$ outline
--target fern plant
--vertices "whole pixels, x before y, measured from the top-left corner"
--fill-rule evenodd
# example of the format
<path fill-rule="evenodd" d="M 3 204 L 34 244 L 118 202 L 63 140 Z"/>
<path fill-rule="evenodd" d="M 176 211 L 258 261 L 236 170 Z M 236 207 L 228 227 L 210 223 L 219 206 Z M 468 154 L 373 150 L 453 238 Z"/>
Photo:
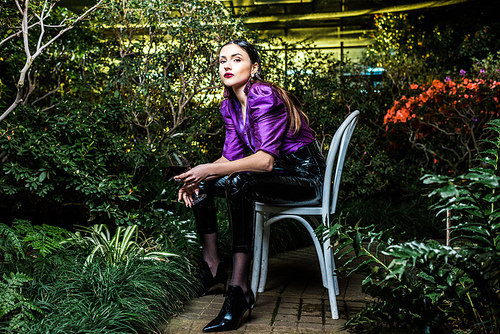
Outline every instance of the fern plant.
<path fill-rule="evenodd" d="M 0 271 L 5 273 L 14 272 L 22 272 L 34 278 L 39 277 L 47 273 L 53 266 L 51 262 L 61 255 L 66 247 L 71 233 L 63 228 L 48 225 L 34 226 L 27 220 L 14 220 L 11 227 L 0 223 Z"/>
<path fill-rule="evenodd" d="M 425 175 L 422 180 L 427 184 L 436 184 L 441 186 L 430 194 L 439 197 L 439 201 L 432 207 L 441 213 L 450 212 L 451 220 L 454 224 L 451 229 L 453 244 L 459 247 L 462 258 L 456 260 L 456 267 L 470 278 L 468 284 L 464 284 L 469 307 L 473 313 L 476 323 L 484 328 L 494 328 L 500 333 L 500 272 L 497 267 L 500 262 L 500 174 L 499 168 L 500 150 L 500 118 L 488 123 L 489 128 L 498 134 L 498 138 L 494 140 L 483 140 L 492 147 L 485 150 L 478 158 L 480 166 L 471 169 L 469 173 L 455 178 L 431 175 Z"/>
<path fill-rule="evenodd" d="M 24 249 L 21 237 L 15 230 L 8 226 L 0 223 L 0 263 L 6 262 L 10 262 L 25 258 Z"/>
<path fill-rule="evenodd" d="M 28 220 L 17 220 L 13 222 L 13 227 L 19 235 L 23 236 L 23 241 L 27 246 L 29 252 L 30 249 L 37 250 L 44 257 L 52 252 L 65 248 L 64 244 L 70 232 L 62 228 L 55 226 L 43 224 L 44 225 L 32 225 Z"/>
<path fill-rule="evenodd" d="M 486 140 L 492 147 L 482 152 L 478 159 L 480 166 L 461 176 L 453 177 L 426 174 L 422 179 L 425 184 L 437 186 L 429 195 L 439 198 L 431 208 L 441 214 L 450 212 L 453 224 L 451 246 L 445 246 L 433 240 L 425 241 L 410 241 L 399 243 L 391 235 L 391 231 L 377 232 L 374 227 L 362 228 L 358 226 L 351 227 L 341 219 L 327 231 L 320 231 L 327 237 L 334 239 L 340 244 L 336 254 L 342 255 L 353 251 L 358 256 L 347 261 L 345 270 L 365 274 L 362 290 L 377 299 L 348 322 L 346 326 L 364 331 L 389 329 L 415 333 L 450 332 L 464 330 L 475 333 L 500 333 L 500 271 L 498 267 L 500 260 L 500 181 L 499 170 L 500 148 L 500 120 L 494 120 L 488 124 L 492 130 L 498 133 L 498 141 Z"/>
<path fill-rule="evenodd" d="M 22 273 L 11 273 L 8 275 L 4 273 L 3 276 L 3 281 L 0 281 L 0 321 L 9 323 L 8 327 L 11 331 L 23 329 L 28 325 L 30 320 L 35 320 L 32 310 L 41 313 L 42 311 L 24 296 L 22 290 L 25 283 L 29 282 L 33 279 Z"/>
<path fill-rule="evenodd" d="M 4 253 L 5 261 L 11 261 L 18 260 L 22 258 L 24 259 L 26 254 L 37 250 L 41 256 L 45 256 L 57 250 L 64 248 L 64 244 L 70 232 L 60 227 L 43 224 L 44 225 L 33 225 L 27 220 L 17 219 L 12 222 L 12 228 L 4 224 L 0 224 L 0 236 L 3 236 L 0 248 Z"/>

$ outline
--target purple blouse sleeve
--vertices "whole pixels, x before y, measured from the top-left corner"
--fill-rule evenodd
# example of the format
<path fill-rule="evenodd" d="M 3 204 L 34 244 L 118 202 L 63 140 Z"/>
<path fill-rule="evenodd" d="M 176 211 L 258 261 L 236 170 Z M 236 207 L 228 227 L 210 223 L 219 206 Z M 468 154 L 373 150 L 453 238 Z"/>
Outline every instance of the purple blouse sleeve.
<path fill-rule="evenodd" d="M 231 116 L 231 110 L 229 104 L 231 103 L 230 100 L 224 100 L 221 104 L 221 112 L 225 125 L 226 133 L 222 156 L 231 161 L 240 159 L 246 156 L 247 146 L 239 136 L 236 129 L 235 125 Z"/>
<path fill-rule="evenodd" d="M 254 151 L 262 150 L 276 157 L 280 156 L 280 149 L 287 130 L 287 114 L 285 105 L 273 90 L 271 86 L 263 84 L 254 84 L 251 88 L 248 94 L 247 104 L 247 108 L 249 115 L 249 120 L 254 136 Z"/>

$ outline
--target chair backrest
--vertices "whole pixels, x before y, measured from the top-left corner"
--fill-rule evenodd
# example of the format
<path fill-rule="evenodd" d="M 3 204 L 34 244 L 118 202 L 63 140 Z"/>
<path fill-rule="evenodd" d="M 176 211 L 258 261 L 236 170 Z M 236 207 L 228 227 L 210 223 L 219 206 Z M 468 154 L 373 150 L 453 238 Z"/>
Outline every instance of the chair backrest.
<path fill-rule="evenodd" d="M 357 109 L 348 116 L 337 130 L 330 144 L 330 146 L 326 160 L 326 166 L 323 190 L 322 207 L 323 224 L 329 226 L 329 216 L 335 213 L 339 187 L 346 153 L 353 132 L 358 120 L 360 112 Z"/>

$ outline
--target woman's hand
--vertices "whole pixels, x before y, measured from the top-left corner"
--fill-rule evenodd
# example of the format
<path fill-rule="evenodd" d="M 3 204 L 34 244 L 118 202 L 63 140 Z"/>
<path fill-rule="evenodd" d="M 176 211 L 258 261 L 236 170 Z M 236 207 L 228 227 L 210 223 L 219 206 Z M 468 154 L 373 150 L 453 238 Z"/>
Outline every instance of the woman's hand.
<path fill-rule="evenodd" d="M 198 193 L 199 189 L 198 187 L 190 186 L 185 184 L 179 189 L 178 196 L 178 202 L 183 201 L 187 207 L 192 207 L 194 198 Z"/>
<path fill-rule="evenodd" d="M 199 165 L 182 174 L 173 177 L 176 181 L 183 182 L 183 185 L 179 191 L 179 201 L 184 201 L 187 206 L 192 206 L 193 202 L 194 194 L 197 194 L 200 182 L 206 181 L 237 172 L 245 171 L 254 172 L 267 172 L 273 170 L 274 157 L 268 153 L 260 150 L 259 151 L 251 155 L 241 159 L 230 161 L 223 157 L 220 158 L 212 163 Z"/>
<path fill-rule="evenodd" d="M 210 179 L 211 176 L 214 176 L 212 172 L 212 168 L 213 164 L 203 164 L 195 167 L 189 170 L 182 174 L 176 176 L 173 178 L 177 181 L 180 181 L 184 183 L 184 186 L 198 186 L 200 182 Z"/>
<path fill-rule="evenodd" d="M 183 201 L 186 205 L 186 206 L 191 207 L 194 203 L 194 197 L 198 194 L 200 181 L 201 182 L 208 179 L 212 176 L 211 171 L 211 164 L 203 164 L 195 167 L 182 174 L 175 176 L 174 179 L 183 183 L 182 187 L 179 189 L 178 198 L 179 201 Z"/>

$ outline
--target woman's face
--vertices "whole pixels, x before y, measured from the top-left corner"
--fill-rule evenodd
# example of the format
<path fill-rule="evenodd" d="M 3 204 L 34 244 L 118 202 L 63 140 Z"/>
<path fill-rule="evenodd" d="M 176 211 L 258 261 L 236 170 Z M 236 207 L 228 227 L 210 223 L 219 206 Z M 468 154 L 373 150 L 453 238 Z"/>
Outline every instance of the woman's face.
<path fill-rule="evenodd" d="M 244 86 L 250 77 L 252 73 L 256 72 L 258 67 L 258 63 L 252 64 L 250 58 L 245 50 L 235 44 L 229 44 L 220 49 L 219 62 L 219 72 L 221 79 L 225 86 L 232 87 L 234 91 Z"/>

